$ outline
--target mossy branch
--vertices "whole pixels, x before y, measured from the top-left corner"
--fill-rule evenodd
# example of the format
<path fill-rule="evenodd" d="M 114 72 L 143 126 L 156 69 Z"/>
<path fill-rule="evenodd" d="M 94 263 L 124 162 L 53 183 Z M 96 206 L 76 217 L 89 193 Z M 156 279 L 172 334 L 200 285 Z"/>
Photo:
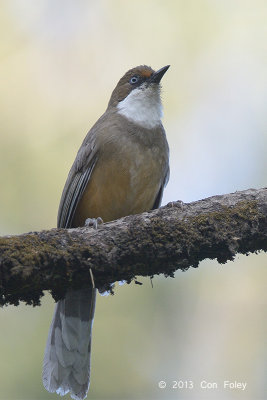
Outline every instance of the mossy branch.
<path fill-rule="evenodd" d="M 246 254 L 267 249 L 267 188 L 258 190 L 252 189 L 225 195 L 212 197 L 187 204 L 180 201 L 171 203 L 162 208 L 138 215 L 129 216 L 113 222 L 103 224 L 96 230 L 90 228 L 64 229 L 56 229 L 0 238 L 0 305 L 11 304 L 17 305 L 21 301 L 38 306 L 44 290 L 49 290 L 56 301 L 62 298 L 68 288 L 78 288 L 91 285 L 90 268 L 92 269 L 96 287 L 110 289 L 112 282 L 123 280 L 129 282 L 139 275 L 150 277 L 160 273 L 173 277 L 176 269 L 187 270 L 190 266 L 197 267 L 201 261 L 207 258 L 217 259 L 220 264 L 232 259 L 238 253 Z"/>

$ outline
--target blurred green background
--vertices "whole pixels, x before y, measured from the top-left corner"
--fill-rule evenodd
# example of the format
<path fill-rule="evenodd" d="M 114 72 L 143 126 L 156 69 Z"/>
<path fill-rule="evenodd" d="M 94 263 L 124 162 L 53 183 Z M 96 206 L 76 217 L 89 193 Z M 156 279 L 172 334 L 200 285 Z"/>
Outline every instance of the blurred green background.
<path fill-rule="evenodd" d="M 171 150 L 171 176 L 162 204 L 179 199 L 188 202 L 217 194 L 266 186 L 267 146 L 266 119 L 267 89 L 266 71 L 267 2 L 258 0 L 142 0 L 129 1 L 115 0 L 2 0 L 0 10 L 0 136 L 0 235 L 7 235 L 55 227 L 58 204 L 66 176 L 86 132 L 104 111 L 113 88 L 126 70 L 140 64 L 147 64 L 157 69 L 168 64 L 172 64 L 163 81 L 164 122 Z M 177 272 L 175 279 L 154 278 L 152 290 L 149 280 L 142 279 L 144 286 L 125 285 L 117 290 L 114 296 L 98 297 L 93 334 L 92 377 L 89 399 L 236 399 L 249 400 L 266 399 L 267 387 L 266 254 L 239 257 L 223 266 L 211 261 L 204 261 L 198 269 L 191 269 L 185 273 Z M 57 399 L 43 389 L 41 380 L 42 358 L 54 304 L 48 293 L 43 299 L 41 307 L 8 307 L 0 310 L 0 400 Z M 222 389 L 223 380 L 247 382 L 246 391 Z M 173 381 L 194 381 L 194 389 L 172 389 Z M 200 390 L 201 380 L 218 383 L 218 389 Z M 158 384 L 162 380 L 167 382 L 167 389 L 159 389 Z"/>

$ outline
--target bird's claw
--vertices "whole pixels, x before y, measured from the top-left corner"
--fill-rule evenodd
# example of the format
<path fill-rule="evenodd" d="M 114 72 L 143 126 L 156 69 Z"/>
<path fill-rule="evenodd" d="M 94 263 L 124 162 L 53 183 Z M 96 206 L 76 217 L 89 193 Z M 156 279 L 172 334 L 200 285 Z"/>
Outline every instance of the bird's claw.
<path fill-rule="evenodd" d="M 93 227 L 95 229 L 99 228 L 98 227 L 98 225 L 103 224 L 103 221 L 101 217 L 96 217 L 98 218 L 87 218 L 85 222 L 85 227 Z"/>

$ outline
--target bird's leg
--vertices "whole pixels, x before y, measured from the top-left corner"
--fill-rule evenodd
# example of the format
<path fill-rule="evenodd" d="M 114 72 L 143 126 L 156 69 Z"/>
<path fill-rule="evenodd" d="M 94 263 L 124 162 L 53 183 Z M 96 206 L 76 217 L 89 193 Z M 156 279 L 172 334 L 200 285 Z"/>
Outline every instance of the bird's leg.
<path fill-rule="evenodd" d="M 95 229 L 99 228 L 98 227 L 98 225 L 103 224 L 103 221 L 101 217 L 96 217 L 98 218 L 87 218 L 85 221 L 85 227 L 93 227 Z M 92 284 L 93 290 L 95 287 L 94 277 L 93 275 L 91 267 L 90 270 L 89 268 Z"/>

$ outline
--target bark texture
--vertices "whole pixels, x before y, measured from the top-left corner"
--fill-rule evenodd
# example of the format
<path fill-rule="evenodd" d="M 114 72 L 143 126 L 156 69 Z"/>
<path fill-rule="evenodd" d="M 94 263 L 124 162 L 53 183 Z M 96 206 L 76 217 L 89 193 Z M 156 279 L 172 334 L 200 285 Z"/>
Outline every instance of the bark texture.
<path fill-rule="evenodd" d="M 201 261 L 207 258 L 217 259 L 220 264 L 232 259 L 238 253 L 246 254 L 267 249 L 267 188 L 258 190 L 252 189 L 214 197 L 186 204 L 181 201 L 170 203 L 159 209 L 137 215 L 130 216 L 102 225 L 96 231 L 92 228 L 62 229 L 54 229 L 15 236 L 7 236 L 0 238 L 0 305 L 9 304 L 19 305 L 19 301 L 38 306 L 44 290 L 49 290 L 56 301 L 63 297 L 69 287 L 79 288 L 91 285 L 90 267 L 93 273 L 96 287 L 103 289 L 110 289 L 113 282 L 123 280 L 129 282 L 137 276 L 152 276 L 159 274 L 172 277 L 177 269 L 186 270 L 190 267 L 197 267 Z"/>

